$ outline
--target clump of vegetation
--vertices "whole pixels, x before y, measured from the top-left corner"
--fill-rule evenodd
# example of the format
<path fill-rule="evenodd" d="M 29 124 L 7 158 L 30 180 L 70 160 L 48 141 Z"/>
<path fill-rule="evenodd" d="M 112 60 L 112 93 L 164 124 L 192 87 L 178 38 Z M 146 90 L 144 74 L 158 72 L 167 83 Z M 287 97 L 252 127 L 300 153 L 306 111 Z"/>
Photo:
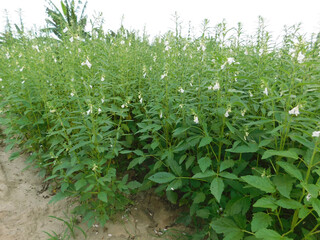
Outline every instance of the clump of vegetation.
<path fill-rule="evenodd" d="M 319 38 L 307 41 L 295 27 L 287 28 L 282 43 L 273 43 L 260 17 L 257 33 L 253 38 L 243 37 L 241 25 L 236 30 L 227 28 L 224 22 L 216 26 L 213 32 L 209 32 L 206 26 L 200 38 L 182 37 L 178 29 L 176 33 L 170 32 L 151 41 L 146 37 L 122 28 L 115 34 L 104 33 L 101 28 L 86 35 L 72 31 L 66 32 L 58 41 L 45 34 L 35 37 L 25 34 L 16 41 L 0 45 L 1 109 L 4 115 L 0 123 L 6 126 L 7 150 L 16 145 L 29 152 L 28 162 L 38 167 L 42 176 L 56 185 L 58 192 L 53 198 L 54 202 L 70 196 L 81 204 L 73 210 L 92 226 L 97 221 L 104 225 L 111 214 L 124 208 L 130 201 L 128 197 L 130 193 L 156 187 L 156 191 L 178 206 L 187 206 L 189 210 L 179 221 L 202 229 L 194 238 L 204 239 L 316 239 L 320 232 L 319 168 L 320 156 L 320 127 Z M 12 154 L 12 159 L 18 156 L 20 152 Z"/>

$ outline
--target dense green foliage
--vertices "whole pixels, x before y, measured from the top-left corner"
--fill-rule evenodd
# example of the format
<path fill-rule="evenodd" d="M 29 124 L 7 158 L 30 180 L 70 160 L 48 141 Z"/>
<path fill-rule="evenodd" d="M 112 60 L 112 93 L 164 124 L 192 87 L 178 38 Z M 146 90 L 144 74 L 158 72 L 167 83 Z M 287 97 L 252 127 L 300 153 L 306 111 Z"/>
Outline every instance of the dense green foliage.
<path fill-rule="evenodd" d="M 29 153 L 28 162 L 40 168 L 42 175 L 58 189 L 53 201 L 72 196 L 81 204 L 74 211 L 91 225 L 96 221 L 105 224 L 109 216 L 129 203 L 128 194 L 153 187 L 171 202 L 180 206 L 187 206 L 189 210 L 179 221 L 201 229 L 194 239 L 318 239 L 320 222 L 319 178 L 320 148 L 320 67 L 319 46 L 317 41 L 307 41 L 293 29 L 289 29 L 279 45 L 273 45 L 261 21 L 255 38 L 249 39 L 241 36 L 241 29 L 228 31 L 224 23 L 218 25 L 212 34 L 205 33 L 199 38 L 188 38 L 169 32 L 151 42 L 145 37 L 139 37 L 133 32 L 120 32 L 115 36 L 92 33 L 92 37 L 84 40 L 70 33 L 59 41 L 48 37 L 26 38 L 0 47 L 0 76 L 2 124 L 6 125 L 7 145 L 8 151 L 16 144 Z M 12 160 L 21 153 L 12 154 Z"/>

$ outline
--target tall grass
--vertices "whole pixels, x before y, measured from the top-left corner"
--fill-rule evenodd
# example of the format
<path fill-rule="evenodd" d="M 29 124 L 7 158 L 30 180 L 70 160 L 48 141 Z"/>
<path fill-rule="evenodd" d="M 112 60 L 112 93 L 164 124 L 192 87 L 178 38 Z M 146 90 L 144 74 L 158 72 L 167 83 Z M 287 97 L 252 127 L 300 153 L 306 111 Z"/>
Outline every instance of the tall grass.
<path fill-rule="evenodd" d="M 9 44 L 2 44 L 0 48 L 1 108 L 3 116 L 0 123 L 6 125 L 7 149 L 17 146 L 29 153 L 28 162 L 38 167 L 42 175 L 59 189 L 52 201 L 57 201 L 66 197 L 73 197 L 81 205 L 74 209 L 90 226 L 97 221 L 104 224 L 112 214 L 130 202 L 127 194 L 156 186 L 156 192 L 166 196 L 169 201 L 180 206 L 186 206 L 190 209 L 179 221 L 202 229 L 196 236 L 200 239 L 273 239 L 318 239 L 320 222 L 319 178 L 320 88 L 319 39 L 307 40 L 294 28 L 287 30 L 282 43 L 274 44 L 260 19 L 260 25 L 254 38 L 244 38 L 240 24 L 238 29 L 228 29 L 225 23 L 218 24 L 214 31 L 209 33 L 206 27 L 200 38 L 181 37 L 179 33 L 169 32 L 150 41 L 147 37 L 122 29 L 114 36 L 99 32 L 86 39 L 81 39 L 75 35 L 66 34 L 61 42 L 46 36 L 19 38 Z M 12 160 L 21 153 L 12 154 Z"/>

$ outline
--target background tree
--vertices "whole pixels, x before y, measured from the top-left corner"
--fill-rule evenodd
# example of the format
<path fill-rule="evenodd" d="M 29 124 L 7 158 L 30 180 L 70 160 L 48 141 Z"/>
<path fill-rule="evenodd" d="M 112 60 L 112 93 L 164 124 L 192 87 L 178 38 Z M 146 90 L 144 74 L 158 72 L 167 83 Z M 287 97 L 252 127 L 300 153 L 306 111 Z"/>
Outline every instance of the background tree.
<path fill-rule="evenodd" d="M 47 28 L 41 30 L 47 32 L 53 32 L 60 40 L 62 38 L 64 33 L 68 31 L 73 33 L 77 33 L 83 37 L 87 36 L 88 34 L 85 29 L 87 22 L 87 15 L 86 17 L 85 12 L 87 5 L 87 0 L 83 5 L 81 0 L 78 1 L 76 5 L 74 0 L 61 0 L 60 5 L 61 3 L 61 11 L 51 0 L 47 0 L 49 6 L 45 9 L 48 16 L 46 20 L 47 24 Z"/>

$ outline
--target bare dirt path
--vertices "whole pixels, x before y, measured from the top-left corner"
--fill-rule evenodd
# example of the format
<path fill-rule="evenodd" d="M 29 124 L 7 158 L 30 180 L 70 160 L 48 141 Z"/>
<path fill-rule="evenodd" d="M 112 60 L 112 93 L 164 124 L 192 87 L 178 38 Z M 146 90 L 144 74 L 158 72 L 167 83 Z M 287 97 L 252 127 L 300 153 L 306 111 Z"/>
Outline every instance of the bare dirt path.
<path fill-rule="evenodd" d="M 10 153 L 4 153 L 4 146 L 0 144 L 0 240 L 45 240 L 50 238 L 43 231 L 61 233 L 65 231 L 66 225 L 59 221 L 48 216 L 54 216 L 66 219 L 63 213 L 68 213 L 71 208 L 70 200 L 64 200 L 54 204 L 48 204 L 52 193 L 48 190 L 43 191 L 43 179 L 39 178 L 37 170 L 30 168 L 24 171 L 23 170 L 26 166 L 24 155 L 12 161 L 8 161 Z M 87 239 L 91 240 L 127 240 L 131 239 L 138 240 L 169 239 L 183 239 L 175 236 L 182 234 L 185 228 L 174 225 L 174 220 L 179 211 L 173 208 L 153 194 L 149 193 L 144 193 L 137 196 L 135 200 L 136 204 L 128 208 L 127 211 L 114 217 L 115 221 L 109 221 L 104 227 L 96 226 L 89 229 L 83 222 L 80 226 L 87 232 Z M 85 239 L 79 230 L 76 235 L 76 239 Z M 177 228 L 181 230 L 176 231 Z"/>

